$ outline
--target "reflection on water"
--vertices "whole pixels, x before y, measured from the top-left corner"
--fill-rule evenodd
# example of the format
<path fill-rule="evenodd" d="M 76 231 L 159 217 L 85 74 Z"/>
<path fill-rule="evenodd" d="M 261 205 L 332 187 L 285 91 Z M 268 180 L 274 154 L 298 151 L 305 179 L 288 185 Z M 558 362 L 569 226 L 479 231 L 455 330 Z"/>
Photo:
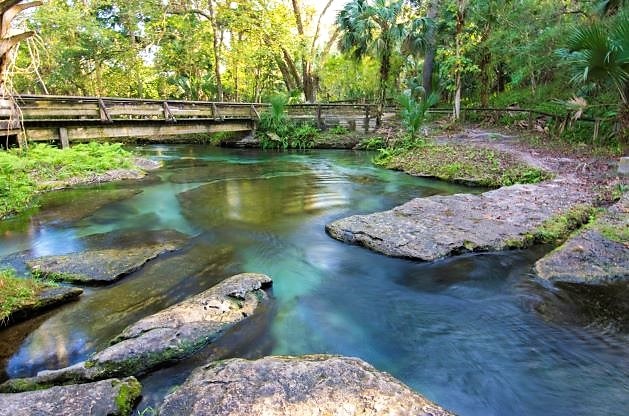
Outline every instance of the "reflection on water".
<path fill-rule="evenodd" d="M 166 229 L 186 234 L 188 240 L 179 251 L 161 257 L 111 287 L 89 289 L 80 301 L 63 307 L 35 321 L 0 331 L 0 359 L 9 377 L 26 376 L 44 368 L 53 368 L 79 362 L 101 347 L 129 323 L 210 287 L 225 277 L 245 270 L 266 273 L 274 277 L 273 302 L 263 314 L 235 329 L 218 344 L 177 365 L 146 376 L 143 406 L 156 405 L 170 388 L 183 380 L 191 369 L 210 358 L 233 356 L 255 357 L 267 354 L 333 353 L 360 357 L 397 377 L 435 401 L 463 415 L 622 415 L 629 406 L 629 376 L 626 304 L 593 309 L 582 302 L 583 294 L 568 290 L 550 290 L 539 285 L 529 275 L 532 265 L 545 249 L 465 256 L 431 263 L 419 263 L 385 257 L 361 248 L 343 244 L 325 236 L 324 223 L 346 215 L 387 209 L 415 197 L 469 191 L 465 188 L 371 167 L 368 154 L 356 152 L 275 153 L 185 146 L 149 146 L 143 151 L 166 164 L 151 180 L 83 190 L 91 195 L 76 214 L 63 212 L 68 206 L 50 204 L 45 216 L 32 213 L 1 225 L 0 256 L 12 254 L 13 262 L 23 258 L 14 253 L 54 254 L 94 247 L 121 247 L 160 237 Z M 131 189 L 134 193 L 116 198 L 106 193 Z M 111 196 L 113 201 L 105 205 L 98 202 Z"/>

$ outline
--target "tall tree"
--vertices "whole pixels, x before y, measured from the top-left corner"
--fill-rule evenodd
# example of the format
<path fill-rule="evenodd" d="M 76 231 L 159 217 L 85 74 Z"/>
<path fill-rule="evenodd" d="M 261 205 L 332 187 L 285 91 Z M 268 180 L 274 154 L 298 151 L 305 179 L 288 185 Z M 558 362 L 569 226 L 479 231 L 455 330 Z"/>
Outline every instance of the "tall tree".
<path fill-rule="evenodd" d="M 454 68 L 455 84 L 454 111 L 453 113 L 455 121 L 460 119 L 461 96 L 462 86 L 462 35 L 465 22 L 465 16 L 469 0 L 457 0 L 456 18 L 455 41 L 455 49 L 456 63 Z"/>
<path fill-rule="evenodd" d="M 436 51 L 436 37 L 437 33 L 436 28 L 436 18 L 438 14 L 440 1 L 438 0 L 429 0 L 428 10 L 426 16 L 430 20 L 430 24 L 427 30 L 426 37 L 426 48 L 423 65 L 422 74 L 423 81 L 422 83 L 426 97 L 430 96 L 432 89 L 432 84 L 434 68 L 434 63 Z"/>
<path fill-rule="evenodd" d="M 395 51 L 399 50 L 401 42 L 410 35 L 410 27 L 409 22 L 404 20 L 405 7 L 403 1 L 377 0 L 351 0 L 339 13 L 337 17 L 337 24 L 340 30 L 339 47 L 341 51 L 350 53 L 357 60 L 371 54 L 380 62 L 378 96 L 377 100 L 380 114 L 382 112 L 386 99 L 387 85 L 390 74 L 392 57 Z"/>

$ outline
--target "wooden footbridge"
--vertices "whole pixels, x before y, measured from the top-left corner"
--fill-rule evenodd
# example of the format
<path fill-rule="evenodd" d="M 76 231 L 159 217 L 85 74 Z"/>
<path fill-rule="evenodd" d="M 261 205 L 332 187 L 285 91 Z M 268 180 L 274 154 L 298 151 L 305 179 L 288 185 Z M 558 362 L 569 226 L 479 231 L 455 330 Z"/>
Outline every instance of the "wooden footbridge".
<path fill-rule="evenodd" d="M 132 138 L 140 138 L 148 140 L 160 140 L 167 136 L 179 136 L 225 132 L 247 132 L 255 130 L 261 113 L 268 108 L 268 104 L 195 101 L 59 96 L 45 96 L 23 95 L 14 98 L 14 102 L 0 99 L 0 133 L 7 138 L 12 137 L 21 147 L 25 142 L 58 141 L 66 148 L 70 142 Z M 377 126 L 376 106 L 372 104 L 300 104 L 287 106 L 288 117 L 294 120 L 310 121 L 320 128 L 342 125 L 351 130 L 373 131 Z"/>

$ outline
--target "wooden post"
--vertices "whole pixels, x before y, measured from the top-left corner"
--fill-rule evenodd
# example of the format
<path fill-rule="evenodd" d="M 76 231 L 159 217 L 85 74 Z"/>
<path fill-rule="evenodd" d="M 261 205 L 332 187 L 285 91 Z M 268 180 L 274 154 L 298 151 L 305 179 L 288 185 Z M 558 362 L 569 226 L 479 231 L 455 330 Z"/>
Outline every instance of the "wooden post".
<path fill-rule="evenodd" d="M 260 119 L 260 115 L 259 113 L 253 104 L 251 104 L 251 114 L 255 121 L 259 121 Z"/>
<path fill-rule="evenodd" d="M 533 120 L 532 111 L 529 111 L 528 114 L 528 130 L 533 130 Z"/>
<path fill-rule="evenodd" d="M 101 122 L 106 123 L 113 123 L 113 121 L 102 98 L 98 98 L 98 103 Z"/>
<path fill-rule="evenodd" d="M 176 123 L 176 120 L 169 107 L 168 102 L 164 101 L 163 103 L 163 107 L 164 117 L 167 122 L 171 122 Z"/>
<path fill-rule="evenodd" d="M 319 103 L 317 106 L 317 112 L 316 116 L 317 120 L 317 128 L 320 130 L 322 130 L 323 126 L 321 114 L 321 106 Z"/>
<path fill-rule="evenodd" d="M 59 130 L 59 135 L 61 143 L 62 149 L 67 149 L 70 147 L 68 133 L 66 128 L 64 127 L 60 127 Z"/>
<path fill-rule="evenodd" d="M 215 120 L 217 119 L 221 121 L 223 121 L 223 118 L 220 113 L 217 106 L 216 107 L 216 103 L 212 103 L 213 116 Z"/>
<path fill-rule="evenodd" d="M 370 112 L 369 109 L 369 105 L 365 105 L 365 109 L 364 128 L 364 132 L 367 133 L 369 132 Z"/>

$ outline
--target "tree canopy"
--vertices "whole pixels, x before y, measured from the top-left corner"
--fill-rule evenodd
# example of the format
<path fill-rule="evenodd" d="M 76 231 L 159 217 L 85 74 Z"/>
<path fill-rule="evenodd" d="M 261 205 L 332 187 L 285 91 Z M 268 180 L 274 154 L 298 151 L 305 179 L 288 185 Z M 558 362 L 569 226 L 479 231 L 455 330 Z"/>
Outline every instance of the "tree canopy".
<path fill-rule="evenodd" d="M 406 90 L 416 98 L 435 89 L 440 94 L 441 103 L 495 105 L 535 103 L 548 111 L 576 95 L 591 104 L 592 111 L 603 115 L 622 102 L 626 111 L 627 87 L 627 0 L 329 0 L 323 3 L 312 0 L 167 0 L 156 2 L 133 0 L 50 0 L 27 16 L 27 29 L 38 34 L 19 46 L 13 82 L 16 92 L 37 93 L 246 101 L 260 101 L 282 92 L 292 101 L 343 100 L 379 101 L 396 100 Z"/>

